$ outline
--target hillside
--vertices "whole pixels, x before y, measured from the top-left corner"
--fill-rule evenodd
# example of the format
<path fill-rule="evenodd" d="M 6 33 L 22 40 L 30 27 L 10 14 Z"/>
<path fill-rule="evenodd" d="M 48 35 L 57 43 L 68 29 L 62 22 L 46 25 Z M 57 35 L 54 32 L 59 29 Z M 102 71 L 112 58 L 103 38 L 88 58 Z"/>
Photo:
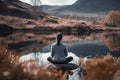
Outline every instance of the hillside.
<path fill-rule="evenodd" d="M 64 18 L 68 18 L 69 15 L 75 16 L 79 19 L 84 19 L 84 17 L 90 17 L 94 18 L 93 17 L 98 19 L 99 21 L 102 17 L 103 19 L 109 11 L 114 10 L 120 10 L 120 4 L 119 6 L 120 0 L 80 0 L 76 1 L 73 5 L 57 6 L 50 6 L 44 5 L 43 8 L 45 12 L 46 10 L 46 12 L 51 14 L 52 15 L 59 16 Z"/>
<path fill-rule="evenodd" d="M 67 6 L 57 9 L 60 11 L 67 10 L 79 12 L 101 12 L 113 10 L 120 10 L 120 4 L 119 6 L 120 0 L 79 0 L 77 1 L 72 5 Z"/>
<path fill-rule="evenodd" d="M 32 6 L 26 3 L 20 1 L 14 0 L 15 1 L 9 0 L 0 0 L 0 15 L 6 15 L 19 17 L 26 18 L 34 18 L 35 16 L 39 16 L 41 18 L 45 15 L 47 14 L 41 11 L 37 12 L 40 14 L 37 14 L 37 15 L 33 13 L 34 11 Z"/>

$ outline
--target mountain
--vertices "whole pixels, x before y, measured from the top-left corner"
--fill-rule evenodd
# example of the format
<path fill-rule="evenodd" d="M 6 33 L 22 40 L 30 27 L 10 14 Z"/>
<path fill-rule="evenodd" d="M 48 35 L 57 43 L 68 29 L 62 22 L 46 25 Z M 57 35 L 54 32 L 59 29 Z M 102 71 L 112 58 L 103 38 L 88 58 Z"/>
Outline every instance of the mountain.
<path fill-rule="evenodd" d="M 37 12 L 37 14 L 34 13 L 34 7 L 26 3 L 22 2 L 18 0 L 0 0 L 0 15 L 4 15 L 15 16 L 25 18 L 35 18 L 37 16 L 41 18 L 45 16 L 43 15 L 45 15 L 47 14 L 42 11 L 41 10 Z"/>
<path fill-rule="evenodd" d="M 73 5 L 66 6 L 58 9 L 56 9 L 60 11 L 67 10 L 79 12 L 85 12 L 89 13 L 94 12 L 101 12 L 113 10 L 120 10 L 120 0 L 80 0 L 76 1 Z"/>
<path fill-rule="evenodd" d="M 73 5 L 57 6 L 50 6 L 44 5 L 43 7 L 44 11 L 45 11 L 50 14 L 55 16 L 59 16 L 65 18 L 67 18 L 71 15 L 78 18 L 79 19 L 87 19 L 84 17 L 89 17 L 98 18 L 98 20 L 100 20 L 105 17 L 108 12 L 112 10 L 120 10 L 120 0 L 77 0 Z"/>

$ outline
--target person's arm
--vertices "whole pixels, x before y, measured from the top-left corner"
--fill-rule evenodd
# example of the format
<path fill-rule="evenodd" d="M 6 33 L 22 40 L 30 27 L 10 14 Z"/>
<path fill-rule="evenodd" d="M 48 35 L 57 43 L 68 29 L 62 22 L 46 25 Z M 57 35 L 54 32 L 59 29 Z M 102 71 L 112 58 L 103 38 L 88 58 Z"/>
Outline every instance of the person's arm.
<path fill-rule="evenodd" d="M 53 45 L 51 45 L 51 57 L 55 56 L 54 55 L 54 52 Z"/>
<path fill-rule="evenodd" d="M 66 45 L 64 53 L 67 58 L 68 55 L 68 49 Z"/>

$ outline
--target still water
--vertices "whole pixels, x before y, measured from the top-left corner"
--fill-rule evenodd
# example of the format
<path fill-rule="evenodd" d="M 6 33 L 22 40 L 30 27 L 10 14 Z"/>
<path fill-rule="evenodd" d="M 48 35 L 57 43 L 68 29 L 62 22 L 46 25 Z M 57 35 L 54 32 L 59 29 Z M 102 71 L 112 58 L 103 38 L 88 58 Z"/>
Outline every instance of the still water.
<path fill-rule="evenodd" d="M 84 57 L 87 56 L 91 56 L 95 57 L 102 56 L 109 54 L 114 56 L 115 57 L 119 57 L 120 55 L 120 33 L 109 33 L 105 34 L 99 35 L 97 39 L 81 40 L 83 41 L 79 40 L 77 41 L 73 40 L 75 41 L 68 41 L 63 43 L 66 43 L 68 46 L 68 51 L 74 53 L 75 55 Z M 49 45 L 44 46 L 41 51 L 45 53 L 47 52 L 51 52 L 50 51 L 51 44 L 47 44 Z"/>
<path fill-rule="evenodd" d="M 68 46 L 68 51 L 73 53 L 77 56 L 102 56 L 108 54 L 110 54 L 116 57 L 120 56 L 120 32 L 103 32 L 101 33 L 74 33 L 63 33 L 63 42 L 67 44 Z M 51 32 L 47 33 L 33 34 L 35 33 L 16 32 L 18 33 L 13 33 L 5 36 L 1 36 L 0 39 L 0 45 L 3 44 L 7 45 L 8 47 L 8 49 L 15 50 L 19 53 L 26 54 L 30 53 L 31 52 L 38 52 L 45 53 L 50 52 L 50 47 L 53 42 L 55 42 L 56 33 Z"/>

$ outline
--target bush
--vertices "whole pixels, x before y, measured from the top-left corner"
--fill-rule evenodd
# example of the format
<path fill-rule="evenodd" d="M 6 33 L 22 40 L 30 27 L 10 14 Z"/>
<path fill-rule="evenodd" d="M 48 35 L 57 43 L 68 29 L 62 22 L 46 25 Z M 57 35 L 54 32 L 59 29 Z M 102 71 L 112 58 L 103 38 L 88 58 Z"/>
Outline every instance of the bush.
<path fill-rule="evenodd" d="M 0 80 L 59 80 L 57 79 L 61 80 L 65 80 L 61 77 L 63 76 L 58 77 L 60 76 L 58 75 L 62 75 L 58 72 L 57 71 L 54 75 L 54 73 L 50 73 L 46 68 L 45 70 L 43 65 L 42 67 L 37 65 L 37 60 L 31 60 L 23 62 L 19 62 L 19 59 L 20 55 L 16 55 L 18 54 L 12 51 L 7 50 L 7 46 L 0 44 L 0 50 L 1 48 L 0 53 Z"/>
<path fill-rule="evenodd" d="M 108 55 L 106 56 L 105 56 L 101 58 L 93 58 L 87 62 L 87 71 L 86 69 L 87 73 L 87 80 L 119 80 L 119 77 L 114 75 L 116 75 L 116 72 L 117 74 L 120 69 L 120 58 L 116 58 L 111 56 L 112 55 Z M 114 78 L 116 79 L 113 79 Z"/>
<path fill-rule="evenodd" d="M 116 11 L 112 10 L 114 11 L 110 11 L 103 21 L 103 25 L 107 26 L 116 27 L 120 27 L 120 11 Z"/>

